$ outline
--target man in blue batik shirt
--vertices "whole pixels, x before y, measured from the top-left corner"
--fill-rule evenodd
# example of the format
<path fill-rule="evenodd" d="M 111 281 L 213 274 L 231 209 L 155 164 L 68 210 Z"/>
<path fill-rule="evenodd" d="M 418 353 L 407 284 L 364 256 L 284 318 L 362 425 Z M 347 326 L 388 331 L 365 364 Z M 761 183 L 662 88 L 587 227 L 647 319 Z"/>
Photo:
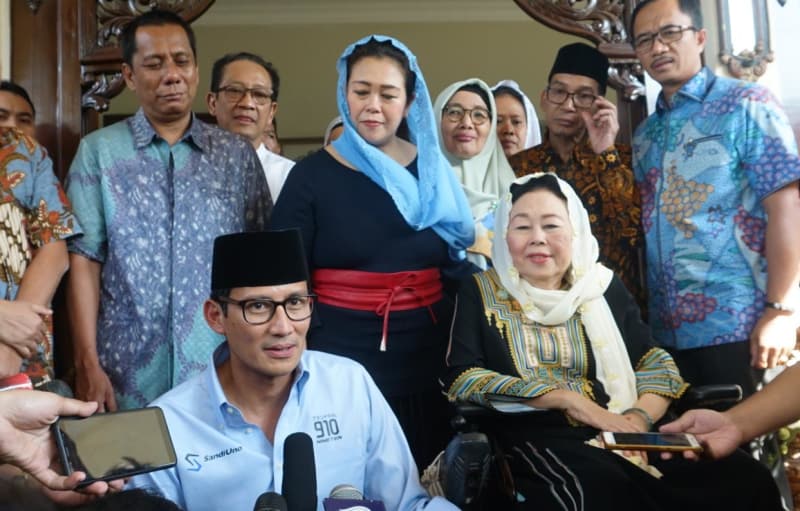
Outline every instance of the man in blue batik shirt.
<path fill-rule="evenodd" d="M 671 350 L 684 378 L 694 384 L 739 383 L 748 395 L 756 389 L 753 368 L 764 369 L 783 363 L 794 345 L 798 320 L 800 269 L 800 163 L 792 131 L 785 115 L 769 91 L 759 85 L 714 75 L 700 60 L 706 39 L 698 0 L 645 0 L 633 11 L 631 32 L 636 53 L 649 75 L 662 85 L 655 112 L 636 131 L 633 147 L 634 171 L 642 198 L 642 222 L 646 237 L 650 324 L 657 340 Z"/>
<path fill-rule="evenodd" d="M 152 10 L 128 22 L 119 38 L 123 55 L 122 74 L 141 106 L 134 116 L 83 137 L 67 178 L 67 193 L 85 234 L 69 244 L 71 272 L 67 284 L 67 300 L 75 364 L 75 393 L 80 399 L 99 402 L 101 411 L 143 406 L 179 383 L 200 372 L 220 338 L 207 327 L 200 311 L 206 294 L 213 238 L 224 233 L 263 229 L 268 224 L 272 203 L 264 174 L 252 145 L 241 137 L 205 123 L 194 116 L 191 109 L 199 81 L 195 37 L 189 24 L 174 12 Z"/>
<path fill-rule="evenodd" d="M 308 290 L 308 275 L 300 233 L 296 230 L 221 235 L 214 243 L 210 298 L 204 304 L 204 317 L 210 327 L 226 339 L 215 352 L 206 371 L 169 392 L 152 403 L 164 410 L 177 455 L 177 467 L 133 478 L 133 486 L 152 488 L 187 510 L 251 509 L 260 494 L 282 489 L 285 438 L 294 432 L 305 432 L 312 438 L 315 462 L 318 496 L 318 509 L 322 511 L 322 501 L 336 485 L 346 483 L 363 490 L 365 499 L 381 500 L 389 510 L 458 509 L 442 498 L 430 499 L 418 482 L 417 470 L 399 423 L 366 370 L 354 361 L 338 356 L 306 350 L 306 334 L 309 328 L 313 299 Z"/>

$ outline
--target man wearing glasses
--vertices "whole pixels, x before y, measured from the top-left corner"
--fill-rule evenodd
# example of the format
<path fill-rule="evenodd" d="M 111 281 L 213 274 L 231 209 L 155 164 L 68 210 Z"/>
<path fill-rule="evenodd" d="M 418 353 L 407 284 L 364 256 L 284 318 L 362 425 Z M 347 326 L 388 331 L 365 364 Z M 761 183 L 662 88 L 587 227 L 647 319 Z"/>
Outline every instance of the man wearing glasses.
<path fill-rule="evenodd" d="M 685 379 L 693 384 L 739 383 L 747 395 L 756 390 L 753 368 L 764 369 L 784 363 L 795 342 L 799 306 L 798 285 L 800 278 L 800 196 L 798 186 L 800 163 L 792 131 L 785 115 L 769 91 L 755 84 L 717 76 L 701 64 L 706 37 L 698 0 L 645 0 L 636 6 L 631 21 L 634 48 L 647 73 L 662 86 L 655 112 L 638 127 L 634 140 L 634 171 L 642 195 L 647 257 L 650 322 L 655 338 L 671 351 Z"/>
<path fill-rule="evenodd" d="M 277 200 L 280 191 L 295 162 L 270 151 L 263 142 L 263 134 L 272 124 L 278 105 L 277 101 L 280 83 L 279 76 L 275 68 L 261 57 L 251 53 L 242 52 L 225 55 L 213 64 L 210 92 L 206 96 L 209 114 L 215 116 L 219 127 L 244 136 L 255 148 L 264 171 L 273 201 Z"/>
<path fill-rule="evenodd" d="M 312 438 L 315 463 L 306 469 L 316 472 L 318 507 L 336 485 L 347 483 L 362 491 L 366 499 L 382 500 L 387 510 L 457 509 L 441 498 L 430 499 L 419 484 L 416 468 L 402 430 L 383 396 L 364 368 L 350 359 L 305 349 L 314 297 L 308 290 L 308 273 L 300 231 L 291 230 L 223 235 L 215 240 L 210 295 L 203 307 L 205 322 L 226 339 L 215 351 L 206 371 L 154 401 L 154 405 L 163 408 L 177 456 L 177 467 L 133 478 L 134 486 L 154 489 L 186 510 L 252 509 L 260 494 L 270 491 L 281 492 L 284 476 L 284 442 L 291 433 L 305 432 Z"/>
<path fill-rule="evenodd" d="M 572 185 L 581 198 L 590 215 L 592 230 L 598 240 L 602 262 L 614 270 L 622 279 L 641 307 L 645 304 L 644 278 L 640 264 L 642 241 L 640 222 L 640 202 L 634 183 L 630 162 L 630 147 L 614 143 L 619 129 L 616 106 L 604 97 L 607 85 L 609 62 L 605 56 L 593 47 L 575 42 L 560 49 L 550 72 L 548 85 L 541 94 L 540 110 L 545 116 L 546 131 L 542 144 L 516 154 L 508 160 L 518 177 L 537 172 L 554 172 Z"/>
<path fill-rule="evenodd" d="M 196 119 L 191 109 L 198 83 L 195 37 L 189 24 L 172 12 L 153 10 L 133 19 L 123 30 L 119 40 L 123 55 L 122 76 L 140 104 L 139 110 L 127 120 L 84 136 L 67 177 L 67 192 L 85 234 L 69 242 L 71 272 L 66 290 L 76 369 L 76 394 L 80 399 L 100 402 L 100 411 L 142 406 L 202 369 L 219 338 L 202 322 L 200 308 L 205 297 L 204 276 L 209 274 L 213 239 L 223 233 L 262 229 L 268 224 L 272 203 L 254 148 L 243 139 Z"/>

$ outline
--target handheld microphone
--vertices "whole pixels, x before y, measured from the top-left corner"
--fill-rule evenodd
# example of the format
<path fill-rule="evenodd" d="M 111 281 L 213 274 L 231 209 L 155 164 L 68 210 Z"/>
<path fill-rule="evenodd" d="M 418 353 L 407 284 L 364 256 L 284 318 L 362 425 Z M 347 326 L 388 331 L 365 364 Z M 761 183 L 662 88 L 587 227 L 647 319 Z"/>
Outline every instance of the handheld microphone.
<path fill-rule="evenodd" d="M 310 436 L 303 432 L 297 432 L 288 436 L 284 443 L 284 455 L 282 488 L 281 492 L 286 501 L 289 511 L 316 511 L 317 505 L 317 485 L 313 444 Z"/>
<path fill-rule="evenodd" d="M 329 498 L 334 499 L 342 499 L 363 500 L 363 494 L 357 489 L 353 486 L 349 484 L 339 484 L 332 489 L 330 493 Z"/>
<path fill-rule="evenodd" d="M 254 511 L 288 511 L 287 501 L 279 494 L 274 492 L 267 492 L 260 495 L 257 500 L 254 507 Z"/>
<path fill-rule="evenodd" d="M 375 500 L 367 500 L 363 499 L 363 494 L 353 486 L 348 484 L 341 484 L 334 487 L 331 491 L 329 497 L 323 500 L 323 507 L 325 511 L 386 511 L 383 502 Z"/>

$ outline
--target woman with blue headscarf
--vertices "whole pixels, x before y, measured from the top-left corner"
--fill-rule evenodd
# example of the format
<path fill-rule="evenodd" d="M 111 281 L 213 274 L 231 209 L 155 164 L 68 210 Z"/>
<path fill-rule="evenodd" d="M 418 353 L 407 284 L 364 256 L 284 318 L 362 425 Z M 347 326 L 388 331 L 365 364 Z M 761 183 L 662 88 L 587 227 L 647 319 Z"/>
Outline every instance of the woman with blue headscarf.
<path fill-rule="evenodd" d="M 377 35 L 364 38 L 347 48 L 338 61 L 337 101 L 345 128 L 341 138 L 294 166 L 272 214 L 272 228 L 298 228 L 302 231 L 318 304 L 308 339 L 310 348 L 346 356 L 364 364 L 384 394 L 403 427 L 419 467 L 427 465 L 446 441 L 447 425 L 436 376 L 443 370 L 452 303 L 445 289 L 449 277 L 457 278 L 472 269 L 465 259 L 465 249 L 473 243 L 473 224 L 467 199 L 440 148 L 430 97 L 415 57 L 399 40 Z M 409 137 L 397 136 L 399 129 Z"/>

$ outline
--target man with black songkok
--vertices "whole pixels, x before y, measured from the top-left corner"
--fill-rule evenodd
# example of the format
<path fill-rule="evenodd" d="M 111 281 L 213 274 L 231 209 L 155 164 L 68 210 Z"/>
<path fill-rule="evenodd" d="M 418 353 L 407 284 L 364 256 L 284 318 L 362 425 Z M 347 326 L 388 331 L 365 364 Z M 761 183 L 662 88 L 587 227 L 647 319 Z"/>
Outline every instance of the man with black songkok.
<path fill-rule="evenodd" d="M 606 56 L 591 46 L 581 43 L 573 43 L 560 48 L 550 72 L 547 87 L 541 92 L 540 107 L 545 116 L 546 132 L 542 144 L 516 154 L 508 160 L 518 177 L 537 172 L 553 172 L 571 184 L 581 198 L 589 213 L 593 233 L 599 241 L 601 261 L 620 276 L 641 307 L 645 306 L 645 296 L 640 258 L 643 237 L 640 222 L 640 199 L 633 180 L 630 147 L 615 142 L 619 127 L 616 106 L 604 97 L 607 85 L 609 62 Z"/>
<path fill-rule="evenodd" d="M 184 508 L 194 511 L 228 509 L 251 509 L 261 493 L 281 491 L 284 474 L 284 442 L 289 435 L 298 431 L 307 433 L 313 441 L 316 474 L 318 510 L 335 485 L 347 483 L 363 491 L 365 498 L 384 501 L 386 509 L 458 509 L 442 498 L 430 499 L 419 483 L 417 470 L 399 423 L 366 370 L 361 365 L 342 357 L 305 349 L 314 297 L 308 291 L 308 272 L 299 230 L 227 234 L 214 240 L 210 297 L 203 306 L 205 320 L 214 331 L 225 336 L 205 371 L 157 399 L 153 404 L 163 409 L 179 460 L 174 468 L 134 477 L 133 486 L 152 488 Z"/>

